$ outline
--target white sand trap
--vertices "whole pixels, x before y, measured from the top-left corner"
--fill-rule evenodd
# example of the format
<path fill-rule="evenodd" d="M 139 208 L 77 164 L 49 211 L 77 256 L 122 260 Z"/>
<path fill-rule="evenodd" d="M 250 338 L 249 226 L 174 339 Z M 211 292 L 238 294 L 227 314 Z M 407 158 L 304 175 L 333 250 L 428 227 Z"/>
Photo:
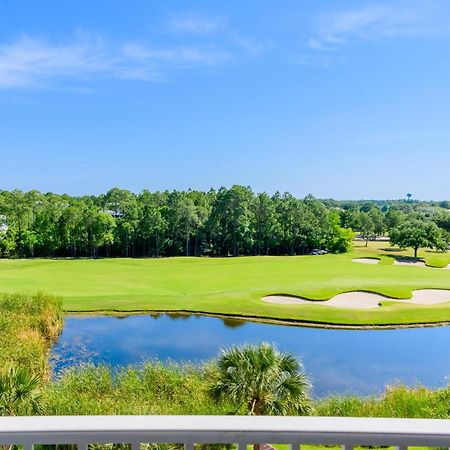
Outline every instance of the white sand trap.
<path fill-rule="evenodd" d="M 416 304 L 429 305 L 450 302 L 450 290 L 436 289 L 425 289 L 413 291 L 413 295 L 411 299 L 405 300 L 405 302 Z"/>
<path fill-rule="evenodd" d="M 380 294 L 358 291 L 356 292 L 350 292 L 339 294 L 324 302 L 328 306 L 343 308 L 361 309 L 378 308 L 381 300 L 385 300 L 388 298 Z"/>
<path fill-rule="evenodd" d="M 313 302 L 314 301 L 304 298 L 285 295 L 269 295 L 261 298 L 263 301 L 268 303 L 285 304 L 312 304 Z M 317 302 L 320 303 L 324 303 L 322 302 Z"/>
<path fill-rule="evenodd" d="M 394 265 L 409 266 L 426 267 L 426 266 L 425 262 L 421 261 L 404 259 L 399 259 L 394 261 Z"/>
<path fill-rule="evenodd" d="M 280 304 L 301 304 L 318 305 L 352 309 L 369 309 L 379 307 L 382 300 L 386 300 L 412 304 L 429 305 L 450 302 L 450 290 L 430 289 L 415 290 L 411 299 L 393 299 L 380 294 L 361 291 L 350 292 L 339 294 L 326 301 L 315 301 L 304 298 L 285 295 L 271 295 L 261 298 L 264 302 Z"/>
<path fill-rule="evenodd" d="M 375 258 L 356 258 L 351 260 L 354 262 L 368 264 L 377 264 L 381 261 L 379 259 Z"/>
<path fill-rule="evenodd" d="M 263 302 L 282 304 L 310 304 L 343 308 L 358 309 L 374 308 L 378 307 L 381 300 L 388 298 L 378 294 L 358 291 L 356 292 L 350 292 L 339 294 L 326 301 L 315 301 L 304 298 L 282 295 L 270 295 L 262 298 Z"/>

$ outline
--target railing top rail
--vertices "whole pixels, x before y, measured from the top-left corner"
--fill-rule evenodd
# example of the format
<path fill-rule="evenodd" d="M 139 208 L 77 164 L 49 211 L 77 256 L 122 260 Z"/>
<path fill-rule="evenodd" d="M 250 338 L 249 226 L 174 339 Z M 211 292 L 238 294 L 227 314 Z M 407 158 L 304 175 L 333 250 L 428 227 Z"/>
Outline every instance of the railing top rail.
<path fill-rule="evenodd" d="M 323 417 L 237 416 L 35 416 L 31 417 L 0 417 L 0 435 L 48 433 L 98 433 L 163 432 L 189 432 L 200 433 L 225 432 L 274 433 L 299 433 L 336 434 L 381 435 L 450 436 L 450 420 L 420 419 Z"/>

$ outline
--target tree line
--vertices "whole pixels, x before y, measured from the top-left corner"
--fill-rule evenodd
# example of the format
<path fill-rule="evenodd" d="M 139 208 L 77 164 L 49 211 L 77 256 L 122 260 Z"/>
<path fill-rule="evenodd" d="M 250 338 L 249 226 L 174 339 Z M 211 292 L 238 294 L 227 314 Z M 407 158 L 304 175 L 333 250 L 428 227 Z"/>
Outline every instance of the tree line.
<path fill-rule="evenodd" d="M 364 239 L 367 245 L 368 241 L 384 235 L 389 236 L 390 243 L 401 248 L 413 248 L 415 258 L 419 248 L 432 248 L 438 251 L 447 251 L 450 244 L 450 210 L 437 205 L 430 204 L 432 202 L 411 204 L 410 202 L 388 202 L 380 205 L 375 202 L 368 202 L 354 203 L 345 202 L 345 207 L 340 209 L 341 226 L 351 228 L 357 231 L 360 238 Z M 445 205 L 445 201 L 439 203 Z"/>
<path fill-rule="evenodd" d="M 228 189 L 224 188 L 202 192 L 193 190 L 156 192 L 145 190 L 138 194 L 123 189 L 115 188 L 102 195 L 77 197 L 36 191 L 0 191 L 0 255 L 4 257 L 88 257 L 111 256 L 129 257 L 190 256 L 218 256 L 304 254 L 314 249 L 325 249 L 331 252 L 345 252 L 350 248 L 353 235 L 352 230 L 342 227 L 339 212 L 311 196 L 299 199 L 288 193 L 269 195 L 265 193 L 256 194 L 248 187 L 236 185 Z"/>
<path fill-rule="evenodd" d="M 215 256 L 264 255 L 285 255 L 306 254 L 315 248 L 337 253 L 349 251 L 355 232 L 367 241 L 386 234 L 391 235 L 391 241 L 401 247 L 433 247 L 439 250 L 446 250 L 450 241 L 450 211 L 430 202 L 386 201 L 353 201 L 319 200 L 310 195 L 300 200 L 289 193 L 279 194 L 255 193 L 248 187 L 237 185 L 228 188 L 212 189 L 206 192 L 192 190 L 155 192 L 145 190 L 137 194 L 118 188 L 111 189 L 105 195 L 76 197 L 36 191 L 0 191 L 0 257 L 104 257 Z"/>

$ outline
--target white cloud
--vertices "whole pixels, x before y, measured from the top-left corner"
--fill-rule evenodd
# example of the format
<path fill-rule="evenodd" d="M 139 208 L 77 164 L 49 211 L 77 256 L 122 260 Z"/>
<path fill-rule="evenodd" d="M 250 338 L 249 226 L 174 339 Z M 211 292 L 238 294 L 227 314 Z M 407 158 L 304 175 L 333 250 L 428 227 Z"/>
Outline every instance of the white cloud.
<path fill-rule="evenodd" d="M 210 47 L 183 47 L 159 49 L 139 44 L 126 44 L 123 48 L 123 54 L 131 61 L 138 63 L 145 64 L 151 62 L 157 62 L 175 65 L 177 67 L 187 68 L 197 66 L 212 66 L 229 60 L 232 56 L 229 52 L 220 50 Z"/>
<path fill-rule="evenodd" d="M 199 34 L 205 34 L 214 32 L 220 29 L 225 25 L 225 21 L 223 19 L 219 18 L 206 17 L 197 15 L 182 15 L 171 19 L 168 24 L 169 30 L 177 32 L 185 32 Z"/>
<path fill-rule="evenodd" d="M 85 76 L 91 74 L 104 72 L 114 66 L 116 62 L 105 54 L 102 42 L 98 40 L 89 42 L 83 39 L 76 43 L 67 45 L 51 45 L 24 35 L 14 43 L 0 45 L 0 88 L 33 85 L 39 85 L 50 77 L 71 76 Z"/>
<path fill-rule="evenodd" d="M 213 17 L 189 14 L 175 17 L 168 21 L 167 27 L 170 31 L 178 33 L 186 33 L 208 35 L 212 34 L 221 39 L 236 49 L 242 51 L 251 56 L 260 56 L 265 50 L 271 46 L 268 40 L 261 41 L 253 36 L 244 35 L 238 32 L 229 26 L 227 18 L 221 17 Z"/>
<path fill-rule="evenodd" d="M 55 44 L 26 35 L 11 43 L 0 45 L 0 89 L 23 88 L 27 87 L 38 88 L 46 87 L 60 79 L 87 80 L 99 75 L 112 78 L 154 81 L 164 79 L 166 71 L 176 69 L 184 69 L 209 66 L 224 63 L 232 57 L 229 52 L 212 47 L 190 46 L 179 47 L 175 46 L 157 47 L 146 44 L 123 43 L 115 45 L 100 38 L 84 34 L 79 36 L 71 43 Z"/>
<path fill-rule="evenodd" d="M 373 40 L 378 40 L 397 37 L 428 37 L 446 35 L 450 35 L 450 28 L 448 24 L 448 8 L 441 8 L 433 2 L 424 0 L 395 1 L 384 3 L 371 3 L 358 9 L 339 11 L 325 15 L 319 21 L 316 34 L 309 39 L 308 46 L 316 50 L 326 50 L 349 42 L 354 39 Z"/>

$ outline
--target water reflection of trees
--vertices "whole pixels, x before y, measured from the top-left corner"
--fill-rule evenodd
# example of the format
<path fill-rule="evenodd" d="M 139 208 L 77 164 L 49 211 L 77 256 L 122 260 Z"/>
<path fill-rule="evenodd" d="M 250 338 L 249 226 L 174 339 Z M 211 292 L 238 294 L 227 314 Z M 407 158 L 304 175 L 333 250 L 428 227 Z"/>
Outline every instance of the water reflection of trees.
<path fill-rule="evenodd" d="M 192 316 L 190 315 L 181 313 L 173 312 L 169 312 L 165 314 L 171 319 L 176 320 L 187 320 Z"/>
<path fill-rule="evenodd" d="M 243 326 L 247 323 L 246 322 L 241 320 L 235 319 L 224 319 L 226 318 L 222 319 L 222 320 L 225 327 L 235 329 L 233 328 L 238 328 Z"/>

